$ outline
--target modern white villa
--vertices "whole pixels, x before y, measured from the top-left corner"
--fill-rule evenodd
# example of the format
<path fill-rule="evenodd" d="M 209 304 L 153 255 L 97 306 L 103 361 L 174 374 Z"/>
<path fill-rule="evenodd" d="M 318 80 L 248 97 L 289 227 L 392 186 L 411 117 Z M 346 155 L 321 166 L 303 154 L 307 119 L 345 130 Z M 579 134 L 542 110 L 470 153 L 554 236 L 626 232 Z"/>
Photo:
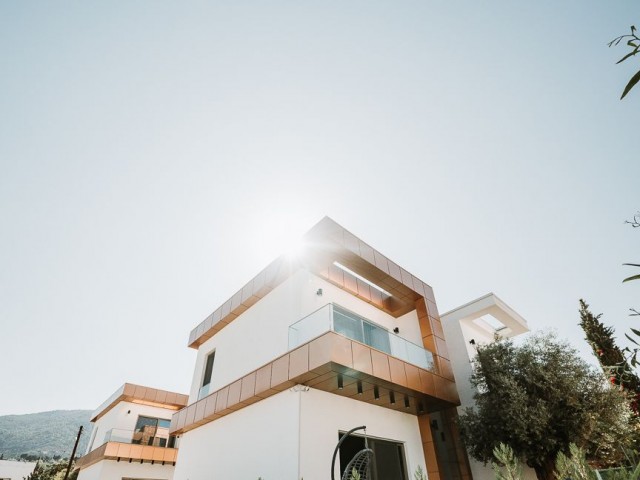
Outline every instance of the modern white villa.
<path fill-rule="evenodd" d="M 187 404 L 188 396 L 178 393 L 125 383 L 104 402 L 92 415 L 91 420 L 93 427 L 86 454 L 78 460 L 75 467 L 80 469 L 78 480 L 131 480 L 135 479 L 154 480 L 172 480 L 177 456 L 177 440 L 169 435 L 169 430 L 171 415 Z"/>
<path fill-rule="evenodd" d="M 79 460 L 80 480 L 120 479 L 125 480 L 325 480 L 342 478 L 350 460 L 367 446 L 374 452 L 369 469 L 373 480 L 413 480 L 416 469 L 421 468 L 431 480 L 488 480 L 494 477 L 488 468 L 469 460 L 455 425 L 459 406 L 473 405 L 473 393 L 469 380 L 475 345 L 492 341 L 495 335 L 512 336 L 528 331 L 527 322 L 495 295 L 489 294 L 440 316 L 432 288 L 326 216 L 305 235 L 299 252 L 277 258 L 192 330 L 187 346 L 198 350 L 189 396 L 128 384 L 123 385 L 91 416 L 94 427 L 86 456 Z M 344 433 L 358 426 L 367 426 L 351 435 L 338 449 L 333 473 L 330 468 L 337 443 Z"/>
<path fill-rule="evenodd" d="M 444 325 L 440 317 L 432 288 L 330 219 L 325 217 L 305 235 L 300 253 L 281 256 L 259 273 L 191 331 L 188 345 L 198 351 L 188 405 L 173 415 L 169 434 L 180 436 L 180 450 L 174 480 L 251 479 L 281 480 L 285 479 L 326 480 L 331 478 L 330 464 L 340 434 L 365 424 L 367 445 L 375 452 L 372 468 L 374 480 L 409 480 L 419 466 L 431 480 L 467 480 L 472 478 L 469 461 L 454 424 L 460 399 L 456 382 L 467 385 L 465 369 L 470 370 L 469 334 L 479 342 L 492 338 L 496 329 L 485 322 L 493 314 L 516 333 L 526 330 L 526 323 L 493 295 L 486 297 L 496 306 L 473 318 L 450 312 Z M 362 430 L 341 445 L 334 473 L 340 479 L 349 461 L 366 444 Z M 487 326 L 485 337 L 474 332 Z"/>
<path fill-rule="evenodd" d="M 36 462 L 27 462 L 7 460 L 0 460 L 0 480 L 22 480 L 30 475 L 34 470 L 36 466 Z"/>

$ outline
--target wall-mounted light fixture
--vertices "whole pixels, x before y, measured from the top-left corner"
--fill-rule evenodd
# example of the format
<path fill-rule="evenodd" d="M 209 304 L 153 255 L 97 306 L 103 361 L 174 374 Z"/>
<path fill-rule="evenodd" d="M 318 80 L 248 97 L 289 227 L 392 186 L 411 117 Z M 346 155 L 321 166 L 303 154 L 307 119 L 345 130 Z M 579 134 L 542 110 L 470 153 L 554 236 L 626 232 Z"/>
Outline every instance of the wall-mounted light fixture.
<path fill-rule="evenodd" d="M 390 394 L 390 404 L 394 405 L 395 403 L 395 395 L 393 391 L 390 391 L 389 396 Z"/>
<path fill-rule="evenodd" d="M 374 386 L 374 399 L 377 400 L 380 398 L 379 391 L 379 390 L 378 386 Z"/>
<path fill-rule="evenodd" d="M 359 381 L 357 383 L 357 391 L 358 395 L 362 395 L 363 393 L 363 388 L 362 383 L 363 382 Z"/>
<path fill-rule="evenodd" d="M 338 389 L 341 390 L 343 389 L 343 379 L 342 375 L 338 375 Z"/>
<path fill-rule="evenodd" d="M 475 339 L 472 338 L 469 342 L 471 345 L 475 345 L 476 341 L 475 343 Z"/>
<path fill-rule="evenodd" d="M 409 408 L 410 406 L 410 401 L 408 396 L 406 394 L 404 397 L 404 404 L 405 408 Z"/>
<path fill-rule="evenodd" d="M 393 330 L 394 333 L 398 334 L 400 331 L 398 327 L 395 327 Z"/>
<path fill-rule="evenodd" d="M 321 288 L 317 289 L 316 294 L 318 296 L 322 296 L 323 294 L 323 290 L 324 289 Z"/>

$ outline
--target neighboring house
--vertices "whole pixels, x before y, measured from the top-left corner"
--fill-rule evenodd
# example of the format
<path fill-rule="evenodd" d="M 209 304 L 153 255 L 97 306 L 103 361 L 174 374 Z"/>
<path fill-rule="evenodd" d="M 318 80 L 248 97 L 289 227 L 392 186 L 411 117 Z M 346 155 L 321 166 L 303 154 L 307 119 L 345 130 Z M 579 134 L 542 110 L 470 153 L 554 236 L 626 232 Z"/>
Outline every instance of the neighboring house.
<path fill-rule="evenodd" d="M 36 462 L 25 462 L 5 460 L 0 460 L 0 480 L 22 480 L 32 473 L 36 466 Z"/>
<path fill-rule="evenodd" d="M 442 314 L 441 319 L 445 337 L 449 350 L 452 367 L 461 402 L 460 411 L 474 404 L 473 396 L 475 392 L 470 380 L 472 373 L 472 362 L 476 354 L 476 346 L 489 343 L 497 336 L 504 338 L 511 338 L 529 331 L 527 323 L 522 317 L 492 292 L 480 298 Z M 474 480 L 493 480 L 496 476 L 491 469 L 477 461 L 470 459 L 470 466 L 472 474 Z M 525 467 L 525 478 L 536 479 L 535 470 Z"/>
<path fill-rule="evenodd" d="M 86 454 L 76 462 L 76 468 L 80 468 L 78 480 L 139 480 L 172 480 L 177 454 L 176 438 L 169 434 L 170 419 L 172 414 L 187 404 L 187 396 L 182 394 L 126 383 L 104 402 L 92 415 L 91 420 L 93 427 Z"/>
<path fill-rule="evenodd" d="M 374 478 L 380 480 L 410 480 L 418 466 L 427 472 L 429 479 L 466 480 L 471 478 L 468 461 L 455 427 L 456 407 L 460 405 L 449 349 L 431 287 L 326 217 L 305 235 L 302 250 L 296 255 L 282 256 L 266 267 L 191 332 L 189 346 L 198 350 L 188 406 L 172 416 L 170 434 L 180 436 L 180 453 L 174 480 L 242 479 L 293 480 L 328 480 L 332 455 L 341 433 L 364 424 L 369 445 L 375 451 Z M 340 478 L 348 460 L 365 445 L 361 436 L 343 444 L 336 467 L 336 478 Z"/>

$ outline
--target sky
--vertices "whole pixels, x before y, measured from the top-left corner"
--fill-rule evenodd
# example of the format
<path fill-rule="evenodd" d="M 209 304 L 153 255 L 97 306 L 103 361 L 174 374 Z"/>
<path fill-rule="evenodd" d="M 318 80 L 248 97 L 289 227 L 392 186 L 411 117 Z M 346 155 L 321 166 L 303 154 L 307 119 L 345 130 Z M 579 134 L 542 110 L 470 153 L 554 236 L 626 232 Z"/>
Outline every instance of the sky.
<path fill-rule="evenodd" d="M 449 1 L 142 1 L 0 2 L 0 394 L 0 415 L 63 409 L 94 409 L 125 381 L 188 393 L 197 352 L 187 347 L 188 332 L 326 214 L 434 288 L 441 313 L 493 291 L 526 319 L 532 329 L 554 329 L 593 362 L 578 324 L 578 298 L 585 298 L 620 337 L 640 320 L 629 317 L 629 307 L 640 307 L 640 282 L 620 283 L 635 271 L 622 263 L 640 261 L 640 231 L 623 223 L 640 210 L 638 137 L 639 87 L 620 102 L 621 91 L 640 64 L 632 59 L 615 66 L 629 47 L 608 48 L 606 43 L 640 20 L 638 0 Z"/>

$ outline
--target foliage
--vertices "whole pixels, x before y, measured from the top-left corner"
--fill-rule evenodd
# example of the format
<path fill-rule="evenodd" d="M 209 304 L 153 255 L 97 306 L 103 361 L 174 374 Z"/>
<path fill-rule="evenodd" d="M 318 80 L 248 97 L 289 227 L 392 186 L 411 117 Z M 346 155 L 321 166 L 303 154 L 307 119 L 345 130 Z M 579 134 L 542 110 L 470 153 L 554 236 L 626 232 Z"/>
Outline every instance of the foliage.
<path fill-rule="evenodd" d="M 568 451 L 571 442 L 585 449 L 589 457 L 604 465 L 615 464 L 623 455 L 623 449 L 629 445 L 631 428 L 629 421 L 631 414 L 626 398 L 619 390 L 610 388 L 603 378 L 602 374 L 591 369 L 567 343 L 550 334 L 536 334 L 518 347 L 510 340 L 497 340 L 487 345 L 478 347 L 471 381 L 476 390 L 474 408 L 467 408 L 460 418 L 461 433 L 471 455 L 475 458 L 486 463 L 492 459 L 493 451 L 501 442 L 511 446 L 516 456 L 534 469 L 540 480 L 553 478 L 556 454 L 561 451 Z"/>
<path fill-rule="evenodd" d="M 361 480 L 361 476 L 357 469 L 353 468 L 351 472 L 350 479 L 351 480 Z"/>
<path fill-rule="evenodd" d="M 640 39 L 637 35 L 635 26 L 630 26 L 631 34 L 624 35 L 617 37 L 609 43 L 609 47 L 619 45 L 622 41 L 626 41 L 627 46 L 631 47 L 631 51 L 622 57 L 617 63 L 617 65 L 636 55 L 640 52 Z M 624 89 L 620 99 L 623 99 L 629 92 L 640 80 L 640 70 L 633 75 Z"/>
<path fill-rule="evenodd" d="M 640 394 L 640 380 L 625 357 L 623 350 L 618 347 L 613 336 L 613 328 L 605 326 L 600 320 L 601 314 L 593 315 L 589 309 L 589 305 L 584 300 L 580 299 L 580 314 L 581 320 L 579 324 L 585 333 L 587 341 L 591 347 L 603 370 L 611 383 L 631 392 L 632 408 L 636 413 L 638 408 L 638 398 Z"/>
<path fill-rule="evenodd" d="M 18 459 L 25 455 L 33 461 L 40 459 L 53 459 L 70 456 L 79 426 L 83 424 L 85 434 L 81 435 L 78 451 L 85 451 L 88 443 L 90 428 L 90 410 L 59 410 L 25 415 L 12 415 L 0 416 L 0 451 L 6 459 Z"/>
<path fill-rule="evenodd" d="M 570 456 L 566 456 L 563 452 L 559 452 L 556 459 L 556 478 L 561 479 L 584 480 L 598 480 L 594 470 L 587 463 L 584 451 L 572 443 L 569 447 Z"/>
<path fill-rule="evenodd" d="M 68 464 L 68 460 L 60 460 L 62 461 L 48 463 L 46 462 L 38 462 L 34 470 L 25 480 L 63 480 Z M 76 480 L 78 475 L 78 471 L 70 473 L 68 480 Z"/>
<path fill-rule="evenodd" d="M 511 447 L 503 443 L 501 443 L 493 449 L 493 455 L 497 461 L 497 463 L 492 461 L 491 466 L 495 473 L 496 480 L 522 480 L 522 467 Z"/>
<path fill-rule="evenodd" d="M 416 469 L 415 473 L 414 471 L 414 480 L 427 480 L 427 477 L 421 466 L 419 466 Z"/>

